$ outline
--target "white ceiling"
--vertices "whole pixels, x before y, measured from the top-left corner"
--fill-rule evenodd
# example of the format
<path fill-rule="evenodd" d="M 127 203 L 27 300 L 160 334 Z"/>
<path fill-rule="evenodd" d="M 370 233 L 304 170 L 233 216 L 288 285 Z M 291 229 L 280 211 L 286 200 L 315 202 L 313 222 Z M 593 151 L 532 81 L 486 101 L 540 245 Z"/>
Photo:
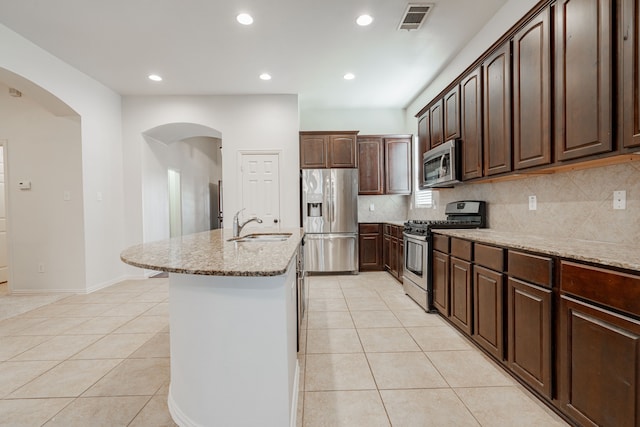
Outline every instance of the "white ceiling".
<path fill-rule="evenodd" d="M 325 108 L 404 108 L 433 80 L 438 73 L 496 12 L 507 0 L 426 0 L 435 4 L 422 29 L 410 32 L 396 30 L 408 3 L 402 0 L 44 0 L 0 0 L 0 22 L 64 61 L 123 95 L 283 94 L 299 94 L 300 109 Z M 374 23 L 368 27 L 357 27 L 354 19 L 363 12 L 374 16 Z M 253 26 L 242 26 L 234 19 L 239 12 L 249 12 L 254 18 Z M 156 84 L 147 79 L 149 73 L 159 73 L 165 80 Z M 257 77 L 265 71 L 274 77 L 269 81 L 262 81 Z M 347 81 L 342 77 L 347 71 L 356 74 L 355 80 Z"/>

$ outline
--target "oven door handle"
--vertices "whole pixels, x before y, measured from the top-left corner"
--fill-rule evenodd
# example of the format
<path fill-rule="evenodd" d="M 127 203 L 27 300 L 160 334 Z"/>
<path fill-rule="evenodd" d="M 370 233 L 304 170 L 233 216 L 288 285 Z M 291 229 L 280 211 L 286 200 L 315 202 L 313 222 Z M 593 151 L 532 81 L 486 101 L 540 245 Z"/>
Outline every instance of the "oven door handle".
<path fill-rule="evenodd" d="M 412 241 L 416 243 L 423 243 L 427 240 L 426 236 L 418 236 L 409 234 L 405 232 L 403 232 L 403 235 L 404 239 Z"/>

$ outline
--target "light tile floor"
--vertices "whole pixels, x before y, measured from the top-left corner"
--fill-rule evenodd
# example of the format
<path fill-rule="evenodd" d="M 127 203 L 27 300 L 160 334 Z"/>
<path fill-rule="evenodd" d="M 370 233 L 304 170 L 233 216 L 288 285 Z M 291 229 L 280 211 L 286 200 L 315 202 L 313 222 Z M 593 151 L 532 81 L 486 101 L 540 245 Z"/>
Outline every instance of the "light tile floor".
<path fill-rule="evenodd" d="M 399 284 L 386 273 L 364 273 L 356 276 L 314 276 L 309 278 L 309 307 L 303 322 L 302 347 L 298 357 L 301 369 L 297 426 L 301 427 L 322 426 L 336 427 L 385 426 L 560 426 L 567 425 L 536 400 L 436 315 L 427 314 L 404 295 Z M 169 378 L 168 280 L 164 277 L 141 281 L 125 281 L 92 294 L 71 296 L 47 295 L 13 297 L 0 287 L 0 307 L 10 307 L 14 299 L 20 298 L 18 314 L 8 314 L 0 323 L 0 426 L 133 426 L 175 426 L 167 409 Z"/>
<path fill-rule="evenodd" d="M 0 316 L 4 313 L 6 318 L 0 321 L 0 426 L 14 427 L 51 426 L 175 426 L 168 412 L 167 399 L 170 372 L 169 363 L 168 278 L 139 281 L 125 281 L 89 295 L 8 295 L 6 289 L 0 288 Z M 21 314 L 7 315 L 14 312 Z"/>
<path fill-rule="evenodd" d="M 426 313 L 403 293 L 401 285 L 387 273 L 362 273 L 355 276 L 312 276 L 308 278 L 308 311 L 303 322 L 305 329 L 298 359 L 302 368 L 297 425 L 305 427 L 405 426 L 567 426 L 564 422 L 529 393 L 438 315 Z"/>

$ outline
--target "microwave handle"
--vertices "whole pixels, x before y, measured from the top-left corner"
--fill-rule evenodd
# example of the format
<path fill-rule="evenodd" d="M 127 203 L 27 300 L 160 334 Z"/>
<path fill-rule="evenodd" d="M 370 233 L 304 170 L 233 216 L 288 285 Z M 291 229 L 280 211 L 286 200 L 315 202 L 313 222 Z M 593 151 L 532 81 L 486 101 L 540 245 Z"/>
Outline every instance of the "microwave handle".
<path fill-rule="evenodd" d="M 444 171 L 444 165 L 445 155 L 442 155 L 440 159 L 440 171 L 439 176 L 441 177 Z"/>

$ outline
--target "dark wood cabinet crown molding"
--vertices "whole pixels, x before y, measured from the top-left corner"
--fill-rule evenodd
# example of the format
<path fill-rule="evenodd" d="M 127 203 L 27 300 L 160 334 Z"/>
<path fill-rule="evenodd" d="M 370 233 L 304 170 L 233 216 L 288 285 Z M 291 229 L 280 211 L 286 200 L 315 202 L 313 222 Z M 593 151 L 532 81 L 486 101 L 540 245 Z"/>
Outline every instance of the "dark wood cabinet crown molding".
<path fill-rule="evenodd" d="M 418 118 L 424 115 L 432 106 L 432 102 L 445 96 L 447 92 L 451 91 L 453 87 L 457 85 L 463 77 L 482 64 L 488 55 L 492 52 L 499 46 L 513 37 L 516 31 L 517 31 L 528 22 L 543 9 L 551 4 L 555 3 L 556 0 L 542 0 L 537 4 L 511 27 L 497 40 L 490 46 L 453 81 L 448 85 L 439 93 L 425 106 L 413 115 Z"/>

